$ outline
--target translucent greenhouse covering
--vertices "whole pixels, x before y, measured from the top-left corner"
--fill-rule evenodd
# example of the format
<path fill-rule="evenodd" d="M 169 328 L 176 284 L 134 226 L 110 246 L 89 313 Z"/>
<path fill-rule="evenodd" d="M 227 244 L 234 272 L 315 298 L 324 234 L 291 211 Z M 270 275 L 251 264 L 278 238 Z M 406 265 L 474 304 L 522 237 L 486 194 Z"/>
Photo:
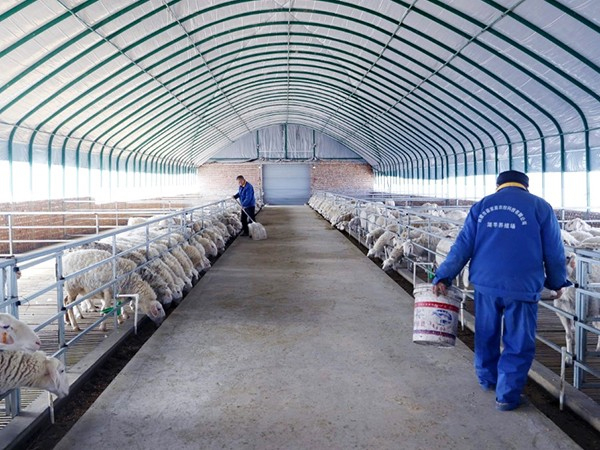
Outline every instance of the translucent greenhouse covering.
<path fill-rule="evenodd" d="M 286 161 L 341 160 L 361 162 L 365 162 L 365 160 L 342 144 L 326 135 L 304 126 L 291 124 L 272 125 L 258 130 L 254 133 L 249 133 L 221 150 L 211 158 L 211 161 L 244 161 L 267 160 Z"/>
<path fill-rule="evenodd" d="M 184 186 L 192 184 L 197 167 L 239 139 L 252 139 L 258 131 L 282 124 L 306 127 L 351 150 L 373 166 L 379 189 L 476 198 L 492 189 L 495 174 L 510 167 L 530 173 L 533 187 L 558 206 L 598 207 L 600 187 L 594 173 L 600 169 L 600 1 L 594 0 L 411 0 L 344 1 L 54 0 L 0 1 L 0 192 L 11 199 L 41 191 L 47 196 L 91 195 L 105 187 Z"/>

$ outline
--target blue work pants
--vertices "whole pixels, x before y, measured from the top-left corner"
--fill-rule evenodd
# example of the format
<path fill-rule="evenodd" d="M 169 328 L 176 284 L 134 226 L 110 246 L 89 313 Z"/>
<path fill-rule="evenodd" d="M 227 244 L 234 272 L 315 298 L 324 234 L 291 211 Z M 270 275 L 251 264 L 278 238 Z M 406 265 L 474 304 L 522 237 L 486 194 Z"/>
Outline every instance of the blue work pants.
<path fill-rule="evenodd" d="M 481 385 L 485 387 L 496 385 L 496 401 L 504 403 L 519 404 L 520 397 L 527 380 L 527 375 L 535 355 L 535 336 L 537 324 L 537 314 L 538 306 L 537 302 L 521 301 L 488 296 L 475 292 L 475 356 L 474 360 L 475 370 Z M 501 326 L 504 314 L 504 333 L 501 337 Z M 505 349 L 501 352 L 500 347 L 501 338 Z"/>

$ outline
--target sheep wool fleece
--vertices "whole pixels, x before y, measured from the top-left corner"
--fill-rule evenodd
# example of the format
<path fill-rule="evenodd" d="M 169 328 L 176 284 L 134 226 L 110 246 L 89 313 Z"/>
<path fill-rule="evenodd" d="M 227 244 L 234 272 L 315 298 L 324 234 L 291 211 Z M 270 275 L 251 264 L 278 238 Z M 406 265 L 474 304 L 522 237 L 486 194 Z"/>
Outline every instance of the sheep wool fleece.
<path fill-rule="evenodd" d="M 475 286 L 476 328 L 475 368 L 481 385 L 485 387 L 496 385 L 497 401 L 517 405 L 535 353 L 535 341 L 537 305 L 542 287 L 556 290 L 567 285 L 565 256 L 558 222 L 551 206 L 545 201 L 519 186 L 512 185 L 507 187 L 500 186 L 498 192 L 488 196 L 472 206 L 462 229 L 444 262 L 437 269 L 433 284 L 442 281 L 449 285 L 470 259 L 470 281 Z M 500 326 L 502 314 L 505 318 L 504 351 L 500 356 Z"/>

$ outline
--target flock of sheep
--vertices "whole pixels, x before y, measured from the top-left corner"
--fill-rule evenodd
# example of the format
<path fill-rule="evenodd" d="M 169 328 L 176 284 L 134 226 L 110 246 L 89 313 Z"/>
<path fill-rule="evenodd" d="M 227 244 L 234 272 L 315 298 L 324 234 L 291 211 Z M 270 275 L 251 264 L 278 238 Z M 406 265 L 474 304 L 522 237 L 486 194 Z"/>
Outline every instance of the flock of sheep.
<path fill-rule="evenodd" d="M 116 235 L 116 245 L 114 249 L 119 256 L 111 260 L 113 253 L 113 237 L 70 249 L 62 258 L 62 273 L 64 280 L 65 304 L 67 308 L 65 320 L 73 330 L 80 330 L 77 321 L 85 312 L 96 311 L 107 313 L 114 307 L 120 312 L 119 321 L 127 318 L 127 310 L 132 308 L 131 301 L 128 305 L 114 304 L 115 295 L 138 295 L 138 308 L 159 326 L 165 316 L 165 311 L 173 302 L 178 303 L 198 280 L 201 273 L 211 268 L 209 257 L 215 257 L 225 250 L 226 243 L 241 232 L 240 209 L 236 204 L 225 209 L 198 217 L 192 214 L 183 224 L 180 219 L 154 217 L 150 218 L 130 218 L 128 224 L 141 226 Z M 68 395 L 69 385 L 64 365 L 57 358 L 49 357 L 42 351 L 40 339 L 30 327 L 9 314 L 0 314 L 0 393 L 20 387 L 30 387 L 44 389 L 61 397 Z M 83 300 L 79 298 L 88 294 L 90 298 Z M 105 330 L 106 320 L 99 325 Z"/>
<path fill-rule="evenodd" d="M 315 210 L 339 230 L 351 232 L 359 236 L 369 249 L 368 256 L 381 259 L 383 270 L 399 270 L 404 259 L 415 262 L 430 262 L 435 267 L 440 265 L 447 255 L 468 213 L 466 209 L 443 207 L 430 203 L 415 207 L 396 208 L 393 201 L 381 202 L 369 202 L 343 197 L 319 193 L 312 196 L 308 203 Z M 567 271 L 570 280 L 576 284 L 575 262 L 577 257 L 577 248 L 596 250 L 600 249 L 600 228 L 595 228 L 579 218 L 575 218 L 565 223 L 561 232 L 565 248 Z M 544 290 L 541 294 L 543 300 L 553 300 L 555 306 L 570 314 L 575 315 L 575 298 L 576 286 L 565 288 L 559 298 L 554 291 Z M 557 314 L 566 332 L 566 343 L 570 361 L 573 350 L 574 334 L 574 322 L 564 315 Z M 587 317 L 600 319 L 600 300 L 589 298 L 587 305 Z M 589 264 L 588 275 L 588 283 L 600 283 L 600 264 Z M 467 265 L 458 279 L 458 286 L 471 291 Z M 600 321 L 593 321 L 591 325 L 600 330 Z M 597 351 L 600 351 L 600 337 L 598 337 Z M 591 287 L 592 291 L 598 287 Z"/>

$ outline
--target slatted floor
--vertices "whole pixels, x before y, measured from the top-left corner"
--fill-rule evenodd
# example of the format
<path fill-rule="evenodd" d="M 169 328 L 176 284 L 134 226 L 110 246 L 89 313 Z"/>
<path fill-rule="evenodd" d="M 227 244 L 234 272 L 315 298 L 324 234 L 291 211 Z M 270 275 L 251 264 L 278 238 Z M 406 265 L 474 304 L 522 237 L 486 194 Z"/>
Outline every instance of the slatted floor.
<path fill-rule="evenodd" d="M 22 276 L 18 283 L 19 293 L 20 298 L 27 298 L 55 281 L 55 270 L 53 261 L 47 261 L 36 266 L 22 271 Z M 19 309 L 19 318 L 33 327 L 38 325 L 47 319 L 57 311 L 56 300 L 56 290 L 52 290 L 42 296 L 24 304 Z M 114 328 L 113 322 L 110 318 L 107 322 L 107 331 L 103 332 L 96 328 L 84 336 L 66 351 L 67 368 L 74 365 L 102 342 Z M 56 321 L 37 333 L 42 341 L 42 350 L 49 354 L 56 352 L 59 348 L 58 343 L 58 326 Z M 22 408 L 26 407 L 34 401 L 41 395 L 46 395 L 44 391 L 35 389 L 23 388 L 21 392 L 22 398 Z M 0 403 L 0 431 L 12 420 L 6 409 L 6 403 L 4 399 Z M 86 313 L 83 319 L 78 320 L 81 330 L 90 325 L 100 317 L 100 313 Z M 67 341 L 76 336 L 78 332 L 71 331 L 70 326 L 65 326 L 65 337 Z"/>

